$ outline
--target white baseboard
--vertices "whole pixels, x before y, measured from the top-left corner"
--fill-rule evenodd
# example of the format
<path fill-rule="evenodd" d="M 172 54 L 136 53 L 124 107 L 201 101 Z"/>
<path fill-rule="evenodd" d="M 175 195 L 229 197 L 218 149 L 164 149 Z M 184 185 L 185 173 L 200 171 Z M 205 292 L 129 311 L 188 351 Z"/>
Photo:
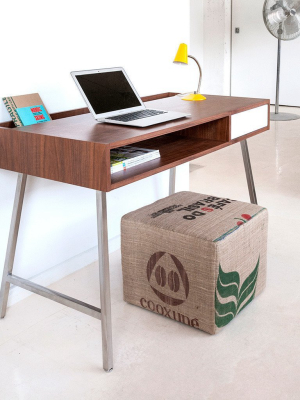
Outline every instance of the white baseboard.
<path fill-rule="evenodd" d="M 98 257 L 98 250 L 96 246 L 63 262 L 58 265 L 54 266 L 47 270 L 31 278 L 30 281 L 42 286 L 48 286 L 57 281 L 76 271 L 81 269 L 95 261 Z M 24 299 L 31 295 L 33 293 L 16 286 L 12 285 L 9 293 L 8 306 L 11 306 Z M 112 253 L 120 248 L 120 236 L 117 236 L 109 240 L 109 253 Z"/>

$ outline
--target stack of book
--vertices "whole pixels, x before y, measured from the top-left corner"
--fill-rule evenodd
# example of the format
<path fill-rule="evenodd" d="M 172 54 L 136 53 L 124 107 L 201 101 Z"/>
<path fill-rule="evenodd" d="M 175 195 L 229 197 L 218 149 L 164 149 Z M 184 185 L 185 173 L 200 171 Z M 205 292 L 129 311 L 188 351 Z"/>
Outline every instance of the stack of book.
<path fill-rule="evenodd" d="M 110 150 L 111 174 L 124 170 L 143 163 L 160 157 L 160 153 L 159 150 L 148 149 L 131 146 L 125 146 Z"/>

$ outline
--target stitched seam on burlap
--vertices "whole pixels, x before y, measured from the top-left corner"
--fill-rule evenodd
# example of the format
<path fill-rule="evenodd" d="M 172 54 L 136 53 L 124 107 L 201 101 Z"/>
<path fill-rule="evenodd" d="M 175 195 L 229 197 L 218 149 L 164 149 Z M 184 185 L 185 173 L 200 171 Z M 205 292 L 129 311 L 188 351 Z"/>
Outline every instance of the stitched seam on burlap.
<path fill-rule="evenodd" d="M 233 228 L 227 232 L 223 234 L 217 238 L 212 241 L 215 243 L 219 242 L 225 239 L 230 235 L 237 231 L 241 228 L 246 226 L 248 223 L 248 227 L 254 219 L 254 217 L 255 217 L 263 211 L 267 211 L 267 209 L 266 208 L 262 208 L 262 209 L 252 216 L 251 220 L 246 222 L 245 224 L 241 226 L 237 226 Z"/>
<path fill-rule="evenodd" d="M 216 242 L 217 243 L 213 242 L 215 246 L 215 252 L 216 261 L 218 261 L 220 252 L 219 251 L 220 243 Z M 215 296 L 214 297 L 214 306 L 212 311 L 213 313 L 214 329 L 214 333 L 215 335 L 217 331 L 217 327 L 215 321 L 215 312 L 216 308 L 215 303 Z M 213 272 L 213 277 L 216 287 L 217 281 L 216 283 L 217 275 L 216 271 L 218 271 L 219 265 L 218 267 L 218 262 L 216 262 L 216 265 Z M 215 294 L 215 292 L 213 293 Z"/>

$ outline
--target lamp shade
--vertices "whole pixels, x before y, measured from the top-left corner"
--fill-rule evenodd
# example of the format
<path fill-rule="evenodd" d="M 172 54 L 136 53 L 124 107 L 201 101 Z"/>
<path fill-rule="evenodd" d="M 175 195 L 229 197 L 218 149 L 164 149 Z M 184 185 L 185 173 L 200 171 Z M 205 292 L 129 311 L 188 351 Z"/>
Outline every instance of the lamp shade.
<path fill-rule="evenodd" d="M 188 55 L 187 44 L 183 43 L 182 42 L 179 46 L 179 47 L 174 60 L 173 62 L 176 63 L 188 64 Z"/>

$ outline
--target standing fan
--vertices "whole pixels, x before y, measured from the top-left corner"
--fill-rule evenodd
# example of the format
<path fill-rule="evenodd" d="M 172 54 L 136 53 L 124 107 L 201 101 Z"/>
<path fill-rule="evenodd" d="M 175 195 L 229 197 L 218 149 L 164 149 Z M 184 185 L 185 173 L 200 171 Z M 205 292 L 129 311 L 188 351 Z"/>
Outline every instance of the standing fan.
<path fill-rule="evenodd" d="M 279 113 L 279 94 L 280 72 L 281 40 L 292 40 L 300 36 L 300 0 L 265 0 L 263 8 L 263 16 L 265 25 L 271 34 L 278 39 L 277 75 L 276 90 L 275 113 L 271 113 L 271 120 L 276 121 L 285 121 L 299 119 L 299 115 L 287 113 Z"/>

